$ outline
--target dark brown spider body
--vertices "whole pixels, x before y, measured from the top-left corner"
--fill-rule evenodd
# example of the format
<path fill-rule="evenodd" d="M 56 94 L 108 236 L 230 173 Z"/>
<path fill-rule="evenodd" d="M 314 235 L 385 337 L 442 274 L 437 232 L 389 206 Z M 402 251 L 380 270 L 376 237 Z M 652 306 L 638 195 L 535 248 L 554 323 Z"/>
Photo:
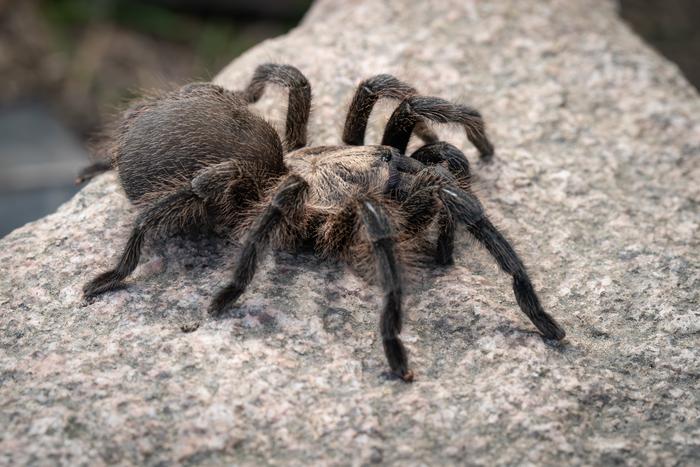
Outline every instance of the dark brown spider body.
<path fill-rule="evenodd" d="M 305 147 L 311 95 L 307 80 L 293 66 L 260 65 L 246 91 L 232 92 L 210 84 L 197 84 L 136 106 L 125 117 L 116 136 L 114 163 L 128 197 L 142 208 L 116 268 L 98 276 L 83 287 L 86 299 L 121 286 L 123 280 L 137 267 L 145 235 L 163 228 L 212 222 L 225 225 L 242 234 L 242 246 L 230 282 L 217 293 L 208 311 L 219 315 L 244 292 L 267 245 L 288 249 L 303 241 L 313 241 L 319 254 L 349 262 L 367 279 L 381 286 L 383 302 L 379 329 L 390 369 L 407 382 L 414 378 L 401 340 L 403 280 L 406 259 L 429 243 L 437 264 L 452 264 L 456 227 L 461 226 L 489 252 L 504 273 L 512 277 L 513 291 L 519 307 L 546 338 L 562 339 L 565 333 L 543 309 L 522 262 L 506 238 L 493 226 L 470 186 L 470 168 L 466 156 L 455 146 L 438 140 L 425 122 L 461 124 L 484 162 L 494 155 L 479 111 L 437 98 L 419 96 L 411 87 L 388 75 L 379 75 L 361 82 L 350 105 L 341 146 Z M 284 144 L 266 121 L 247 110 L 247 104 L 259 98 L 267 81 L 289 88 L 289 102 Z M 381 145 L 364 146 L 365 129 L 374 103 L 381 97 L 401 100 L 386 126 Z M 405 154 L 409 139 L 414 133 L 426 143 L 410 155 Z M 99 164 L 86 171 L 87 176 L 103 169 Z"/>
<path fill-rule="evenodd" d="M 118 130 L 114 159 L 121 183 L 130 201 L 138 203 L 144 196 L 148 199 L 178 185 L 189 183 L 199 170 L 223 162 L 234 160 L 273 176 L 284 174 L 283 147 L 275 130 L 263 119 L 249 110 L 246 101 L 238 94 L 213 86 L 199 86 L 194 88 L 181 90 L 143 103 L 131 111 Z"/>

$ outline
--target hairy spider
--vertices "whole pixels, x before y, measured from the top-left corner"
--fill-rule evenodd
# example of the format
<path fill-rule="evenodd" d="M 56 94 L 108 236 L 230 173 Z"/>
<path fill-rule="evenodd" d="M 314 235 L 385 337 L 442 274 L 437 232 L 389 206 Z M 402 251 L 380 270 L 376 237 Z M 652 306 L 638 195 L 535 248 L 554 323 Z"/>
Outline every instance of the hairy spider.
<path fill-rule="evenodd" d="M 493 157 L 493 147 L 486 135 L 482 117 L 476 110 L 438 98 L 419 96 L 413 88 L 389 75 L 378 75 L 361 82 L 354 96 L 345 123 L 342 146 L 304 147 L 311 100 L 310 84 L 294 66 L 266 64 L 258 67 L 250 84 L 244 91 L 235 92 L 207 83 L 189 85 L 176 92 L 146 100 L 128 110 L 114 140 L 113 161 L 127 196 L 142 208 L 117 266 L 93 279 L 83 289 L 87 298 L 115 288 L 136 268 L 145 236 L 159 229 L 206 222 L 227 225 L 244 234 L 244 241 L 230 281 L 217 293 L 208 311 L 217 316 L 238 299 L 253 278 L 259 258 L 268 244 L 278 249 L 289 249 L 301 242 L 311 241 L 319 255 L 344 260 L 366 277 L 377 279 L 383 291 L 380 331 L 386 357 L 393 372 L 406 381 L 413 381 L 406 351 L 399 337 L 402 323 L 403 260 L 429 242 L 438 264 L 452 264 L 455 227 L 461 224 L 489 252 L 504 272 L 512 276 L 514 294 L 520 308 L 547 339 L 562 339 L 566 332 L 543 310 L 523 264 L 506 238 L 493 226 L 470 187 L 470 168 L 466 156 L 450 143 L 439 141 L 425 122 L 460 124 L 484 161 Z M 260 97 L 268 81 L 290 89 L 284 145 L 271 126 L 246 108 Z M 381 145 L 364 146 L 365 129 L 373 106 L 381 97 L 401 100 L 386 126 Z M 408 142 L 414 131 L 426 143 L 409 156 L 405 155 Z"/>

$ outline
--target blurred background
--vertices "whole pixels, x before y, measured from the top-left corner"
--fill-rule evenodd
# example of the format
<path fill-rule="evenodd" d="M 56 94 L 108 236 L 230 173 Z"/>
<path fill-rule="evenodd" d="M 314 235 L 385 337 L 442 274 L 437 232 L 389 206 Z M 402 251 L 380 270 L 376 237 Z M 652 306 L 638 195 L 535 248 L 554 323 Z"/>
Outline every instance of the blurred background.
<path fill-rule="evenodd" d="M 310 0 L 0 0 L 0 160 L 0 238 L 17 227 L 52 212 L 76 192 L 72 182 L 78 170 L 88 163 L 90 141 L 140 89 L 160 88 L 196 80 L 208 80 L 239 54 L 264 39 L 282 34 L 296 25 L 310 6 Z M 690 81 L 700 88 L 700 0 L 619 0 L 620 14 L 634 29 L 663 54 L 677 63 Z"/>
<path fill-rule="evenodd" d="M 197 80 L 209 80 L 224 66 L 245 50 L 267 38 L 283 34 L 298 23 L 310 5 L 308 0 L 0 0 L 0 182 L 0 238 L 17 227 L 52 212 L 79 189 L 72 184 L 77 171 L 88 163 L 90 144 L 104 125 L 142 89 L 158 89 Z"/>

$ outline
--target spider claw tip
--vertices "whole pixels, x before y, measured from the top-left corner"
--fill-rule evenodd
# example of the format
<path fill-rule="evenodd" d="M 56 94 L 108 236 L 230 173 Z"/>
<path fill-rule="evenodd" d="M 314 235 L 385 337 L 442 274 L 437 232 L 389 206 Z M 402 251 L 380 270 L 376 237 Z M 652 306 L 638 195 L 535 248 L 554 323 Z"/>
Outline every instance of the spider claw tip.
<path fill-rule="evenodd" d="M 403 381 L 407 383 L 412 383 L 414 380 L 414 372 L 411 370 L 406 370 L 400 376 Z"/>

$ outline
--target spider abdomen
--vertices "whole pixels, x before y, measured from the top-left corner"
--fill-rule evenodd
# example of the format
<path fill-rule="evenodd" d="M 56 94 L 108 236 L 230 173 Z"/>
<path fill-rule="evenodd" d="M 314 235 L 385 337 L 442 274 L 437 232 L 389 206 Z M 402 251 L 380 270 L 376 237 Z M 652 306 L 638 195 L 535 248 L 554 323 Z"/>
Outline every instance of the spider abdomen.
<path fill-rule="evenodd" d="M 114 159 L 123 188 L 132 202 L 138 202 L 147 195 L 159 192 L 190 180 L 197 171 L 205 167 L 229 160 L 239 160 L 274 175 L 284 173 L 282 144 L 274 129 L 265 120 L 248 110 L 245 103 L 235 94 L 211 85 L 211 92 L 196 91 L 184 96 L 181 90 L 135 108 L 121 126 L 115 150 Z"/>

